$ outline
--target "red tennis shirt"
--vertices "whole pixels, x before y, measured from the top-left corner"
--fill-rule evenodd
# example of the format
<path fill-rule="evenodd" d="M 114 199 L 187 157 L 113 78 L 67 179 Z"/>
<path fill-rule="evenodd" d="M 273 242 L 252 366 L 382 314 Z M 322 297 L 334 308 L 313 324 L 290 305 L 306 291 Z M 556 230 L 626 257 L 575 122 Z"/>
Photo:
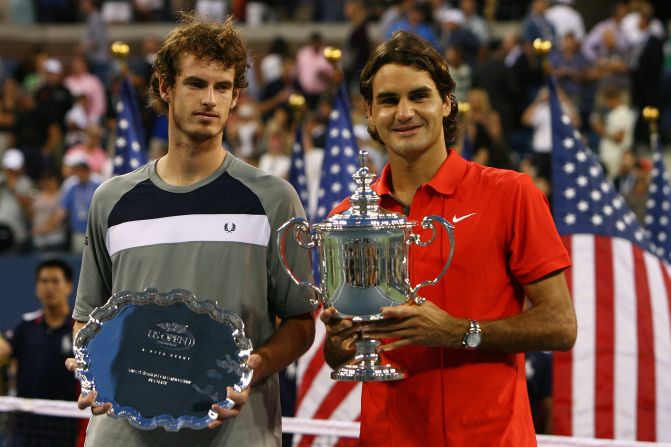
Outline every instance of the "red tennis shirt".
<path fill-rule="evenodd" d="M 420 294 L 456 317 L 480 320 L 495 320 L 521 313 L 525 297 L 522 286 L 570 266 L 570 259 L 556 231 L 546 198 L 525 174 L 486 167 L 465 160 L 451 149 L 434 178 L 417 190 L 409 210 L 391 196 L 391 166 L 386 165 L 374 189 L 381 196 L 381 208 L 407 215 L 410 220 L 419 222 L 426 215 L 440 215 L 455 225 L 455 251 L 453 262 L 439 284 L 421 289 Z M 363 386 L 360 441 L 362 446 L 412 447 L 536 446 L 536 439 L 527 395 L 524 355 L 420 346 L 411 346 L 385 353 L 385 359 L 407 371 L 408 378 L 393 382 L 367 382 Z M 428 247 L 411 246 L 409 258 L 409 274 L 412 285 L 435 278 L 439 273 L 449 253 L 449 241 L 445 230 L 439 229 L 437 239 Z M 333 211 L 339 213 L 350 206 L 347 199 Z M 432 232 L 426 229 L 421 240 L 427 240 Z"/>

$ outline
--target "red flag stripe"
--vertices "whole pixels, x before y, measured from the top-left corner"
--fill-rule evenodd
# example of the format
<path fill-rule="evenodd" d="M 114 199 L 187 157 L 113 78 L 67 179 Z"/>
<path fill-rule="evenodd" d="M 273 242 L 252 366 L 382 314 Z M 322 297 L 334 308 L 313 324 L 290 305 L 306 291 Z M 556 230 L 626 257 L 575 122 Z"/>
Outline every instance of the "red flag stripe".
<path fill-rule="evenodd" d="M 614 331 L 615 317 L 614 313 L 613 264 L 612 240 L 606 237 L 595 236 L 595 246 L 596 260 L 595 264 L 596 286 L 596 338 L 595 355 L 596 359 L 595 382 L 595 436 L 601 438 L 612 438 L 614 434 L 613 402 L 614 394 Z"/>
<path fill-rule="evenodd" d="M 572 370 L 572 352 L 557 352 L 553 354 L 553 361 L 554 365 L 553 370 L 553 424 L 557 433 L 561 433 L 569 437 L 572 433 L 571 415 L 572 399 L 572 381 L 573 377 Z M 562 240 L 571 258 L 573 258 L 572 249 L 572 236 L 562 236 Z M 565 270 L 565 275 L 569 290 L 573 290 L 573 267 Z"/>
<path fill-rule="evenodd" d="M 649 253 L 644 253 L 649 280 L 652 310 L 652 323 L 654 334 L 655 370 L 655 391 L 656 396 L 655 405 L 656 442 L 671 442 L 671 408 L 668 402 L 671 395 L 671 375 L 669 371 L 669 364 L 671 360 L 671 278 L 665 264 L 657 257 Z"/>
<path fill-rule="evenodd" d="M 634 261 L 634 273 L 636 284 L 637 312 L 638 354 L 637 436 L 636 440 L 647 441 L 655 441 L 655 364 L 654 341 L 649 285 L 642 249 L 635 245 L 633 249 Z"/>

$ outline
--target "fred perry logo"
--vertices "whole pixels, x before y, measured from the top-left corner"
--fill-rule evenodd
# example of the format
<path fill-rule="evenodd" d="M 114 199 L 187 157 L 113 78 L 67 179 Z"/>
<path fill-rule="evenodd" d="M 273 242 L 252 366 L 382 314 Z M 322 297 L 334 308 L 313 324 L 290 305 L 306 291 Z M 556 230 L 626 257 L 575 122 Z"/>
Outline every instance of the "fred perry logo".
<path fill-rule="evenodd" d="M 235 231 L 237 227 L 235 223 L 232 222 L 224 224 L 224 229 L 227 233 L 231 233 Z"/>

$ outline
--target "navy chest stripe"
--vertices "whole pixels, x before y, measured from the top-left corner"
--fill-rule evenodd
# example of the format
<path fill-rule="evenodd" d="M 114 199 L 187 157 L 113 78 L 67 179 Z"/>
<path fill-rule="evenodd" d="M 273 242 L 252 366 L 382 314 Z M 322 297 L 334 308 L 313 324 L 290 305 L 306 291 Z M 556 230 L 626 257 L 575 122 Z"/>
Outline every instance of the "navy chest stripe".
<path fill-rule="evenodd" d="M 225 173 L 206 185 L 186 193 L 175 193 L 163 190 L 154 185 L 149 179 L 139 183 L 125 194 L 121 198 L 113 208 L 108 218 L 108 227 L 134 221 L 186 215 L 225 214 L 265 215 L 265 211 L 258 197 L 245 184 Z"/>

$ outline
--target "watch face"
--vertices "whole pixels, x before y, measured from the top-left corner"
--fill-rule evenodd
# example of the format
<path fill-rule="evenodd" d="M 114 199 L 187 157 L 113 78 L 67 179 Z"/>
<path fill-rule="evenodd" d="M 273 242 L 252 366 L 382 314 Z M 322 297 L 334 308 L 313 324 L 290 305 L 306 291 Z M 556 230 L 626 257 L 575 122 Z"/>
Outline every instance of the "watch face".
<path fill-rule="evenodd" d="M 471 332 L 467 334 L 466 343 L 467 347 L 472 348 L 476 348 L 480 345 L 481 339 L 481 333 L 479 332 Z"/>

